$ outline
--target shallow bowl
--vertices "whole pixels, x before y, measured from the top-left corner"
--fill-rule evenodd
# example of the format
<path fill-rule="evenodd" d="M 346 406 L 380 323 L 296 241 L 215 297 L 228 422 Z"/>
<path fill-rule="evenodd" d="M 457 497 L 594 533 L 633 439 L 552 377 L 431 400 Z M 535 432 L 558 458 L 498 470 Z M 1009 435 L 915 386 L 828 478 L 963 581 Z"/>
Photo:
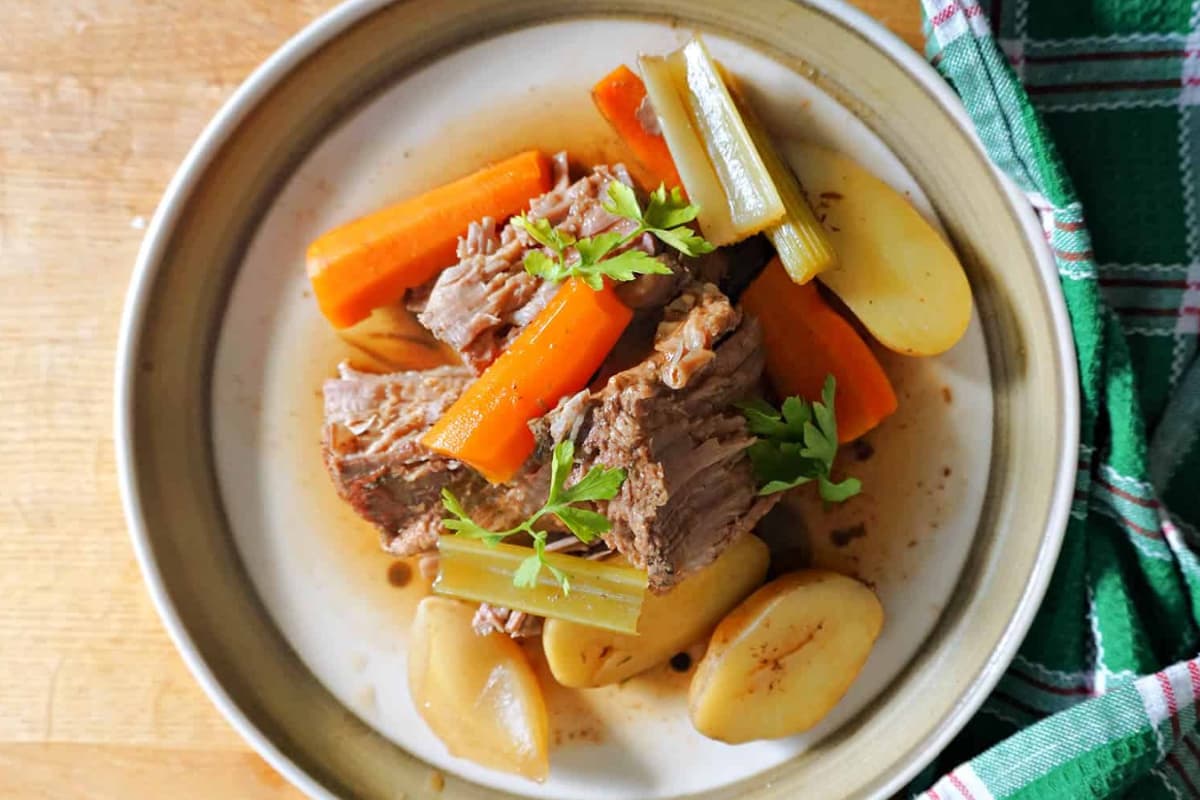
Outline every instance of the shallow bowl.
<path fill-rule="evenodd" d="M 198 680 L 239 732 L 287 778 L 313 797 L 490 797 L 523 794 L 550 797 L 881 797 L 900 789 L 967 722 L 1012 659 L 1049 581 L 1073 491 L 1078 421 L 1074 352 L 1056 273 L 1032 210 L 988 162 L 955 95 L 916 53 L 859 12 L 831 0 L 612 1 L 599 16 L 585 0 L 474 0 L 435 4 L 349 2 L 309 26 L 264 64 L 232 97 L 193 148 L 168 189 L 147 234 L 127 301 L 117 374 L 116 437 L 126 514 L 145 578 L 168 630 Z M 846 150 L 910 197 L 947 234 L 965 265 L 976 300 L 975 322 L 963 344 L 937 360 L 886 363 L 906 403 L 919 411 L 944 398 L 945 408 L 893 419 L 878 435 L 876 452 L 901 453 L 909 462 L 878 461 L 872 510 L 877 531 L 846 553 L 826 546 L 829 561 L 869 551 L 891 571 L 871 576 L 888 610 L 889 628 L 854 690 L 816 732 L 788 740 L 729 749 L 675 730 L 676 722 L 633 722 L 590 755 L 583 745 L 556 751 L 551 782 L 539 788 L 455 761 L 419 725 L 403 690 L 402 638 L 386 622 L 403 600 L 353 588 L 381 557 L 340 557 L 368 540 L 344 512 L 331 511 L 316 457 L 317 383 L 333 357 L 303 285 L 302 252 L 316 231 L 522 145 L 571 143 L 548 120 L 586 126 L 586 85 L 603 70 L 646 50 L 664 48 L 702 31 L 720 58 L 744 79 L 776 136 L 817 139 Z M 809 533 L 822 543 L 854 519 L 841 510 Z M 933 471 L 909 485 L 906 464 Z M 434 768 L 446 773 L 444 790 L 429 779 Z"/>

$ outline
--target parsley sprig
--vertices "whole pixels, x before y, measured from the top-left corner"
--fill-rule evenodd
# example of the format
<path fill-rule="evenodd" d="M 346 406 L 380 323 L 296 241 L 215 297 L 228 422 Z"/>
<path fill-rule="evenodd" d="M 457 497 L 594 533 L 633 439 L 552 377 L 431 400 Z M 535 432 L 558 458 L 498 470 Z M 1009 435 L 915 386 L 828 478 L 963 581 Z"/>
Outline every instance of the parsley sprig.
<path fill-rule="evenodd" d="M 834 402 L 836 382 L 830 374 L 825 381 L 820 402 L 809 402 L 798 396 L 786 398 L 779 409 L 760 399 L 740 405 L 751 433 L 760 438 L 748 450 L 756 477 L 762 485 L 758 494 L 765 495 L 784 491 L 813 480 L 817 481 L 821 498 L 827 502 L 842 502 L 861 492 L 861 482 L 853 476 L 836 483 L 831 480 L 832 466 L 837 453 L 838 441 Z"/>
<path fill-rule="evenodd" d="M 553 282 L 559 282 L 573 276 L 582 278 L 592 290 L 601 290 L 605 277 L 618 282 L 631 281 L 639 274 L 671 274 L 670 268 L 658 259 L 635 247 L 613 255 L 615 251 L 648 232 L 665 244 L 688 256 L 698 256 L 711 252 L 715 247 L 687 225 L 696 219 L 700 207 L 686 203 L 678 186 L 668 192 L 663 184 L 650 194 L 645 210 L 641 209 L 634 189 L 615 179 L 609 183 L 603 207 L 610 213 L 637 223 L 637 227 L 628 234 L 609 232 L 578 239 L 568 232 L 556 229 L 544 218 L 532 220 L 523 214 L 513 218 L 513 223 L 550 251 L 534 250 L 526 254 L 524 264 L 526 272 Z M 568 252 L 572 247 L 576 251 L 573 259 Z"/>
<path fill-rule="evenodd" d="M 513 584 L 522 588 L 533 588 L 543 567 L 549 570 L 561 586 L 564 594 L 570 593 L 570 578 L 546 559 L 547 532 L 533 527 L 541 518 L 548 515 L 556 516 L 580 541 L 589 544 L 611 529 L 611 523 L 604 515 L 590 509 L 577 507 L 577 503 L 613 499 L 624 482 L 627 474 L 624 469 L 593 466 L 580 480 L 569 487 L 563 486 L 574 464 L 574 443 L 568 440 L 555 446 L 552 456 L 550 486 L 547 500 L 541 508 L 517 526 L 503 531 L 494 531 L 484 528 L 473 521 L 450 490 L 444 488 L 441 493 L 444 509 L 453 516 L 443 519 L 443 525 L 457 535 L 480 540 L 493 546 L 513 535 L 524 533 L 532 537 L 534 553 L 524 560 L 514 573 Z"/>

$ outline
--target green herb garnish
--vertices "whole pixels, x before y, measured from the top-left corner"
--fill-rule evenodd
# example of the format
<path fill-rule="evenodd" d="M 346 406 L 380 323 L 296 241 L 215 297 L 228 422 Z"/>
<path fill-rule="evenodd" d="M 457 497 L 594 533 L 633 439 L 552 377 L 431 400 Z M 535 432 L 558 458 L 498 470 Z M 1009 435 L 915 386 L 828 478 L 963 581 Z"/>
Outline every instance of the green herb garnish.
<path fill-rule="evenodd" d="M 545 515 L 555 515 L 582 543 L 589 544 L 611 529 L 611 522 L 602 514 L 573 504 L 601 500 L 612 500 L 626 479 L 625 469 L 594 466 L 577 482 L 569 487 L 563 487 L 574 463 L 574 443 L 568 440 L 555 445 L 552 457 L 550 487 L 546 502 L 539 510 L 517 526 L 504 531 L 493 531 L 478 525 L 469 517 L 451 490 L 443 489 L 441 493 L 444 508 L 453 516 L 443 519 L 443 525 L 457 535 L 480 540 L 494 546 L 508 537 L 524 532 L 532 538 L 534 553 L 520 564 L 513 576 L 513 584 L 524 589 L 535 586 L 542 567 L 547 568 L 561 585 L 564 594 L 570 594 L 570 578 L 561 570 L 548 563 L 545 554 L 547 532 L 533 527 Z"/>
<path fill-rule="evenodd" d="M 861 492 L 861 482 L 853 476 L 835 484 L 831 478 L 832 466 L 837 453 L 838 441 L 834 404 L 836 381 L 830 374 L 824 382 L 821 402 L 809 402 L 798 396 L 786 398 L 779 409 L 760 399 L 740 405 L 751 433 L 760 438 L 748 448 L 756 479 L 761 483 L 760 496 L 787 490 L 813 480 L 818 482 L 820 496 L 827 502 L 842 502 Z"/>
<path fill-rule="evenodd" d="M 618 282 L 631 281 L 639 274 L 671 274 L 671 269 L 656 258 L 637 248 L 611 255 L 616 250 L 647 233 L 687 256 L 699 256 L 713 251 L 714 246 L 687 226 L 698 215 L 699 207 L 686 203 L 678 186 L 668 193 L 663 185 L 650 194 L 646 209 L 642 211 L 633 188 L 615 179 L 608 184 L 607 199 L 602 206 L 612 214 L 637 222 L 637 227 L 629 234 L 610 232 L 580 239 L 554 228 L 546 219 L 531 220 L 523 213 L 511 221 L 554 255 L 536 249 L 526 254 L 523 265 L 528 273 L 556 283 L 573 276 L 583 279 L 591 289 L 600 291 L 605 277 Z M 568 252 L 573 246 L 577 257 L 569 259 Z"/>

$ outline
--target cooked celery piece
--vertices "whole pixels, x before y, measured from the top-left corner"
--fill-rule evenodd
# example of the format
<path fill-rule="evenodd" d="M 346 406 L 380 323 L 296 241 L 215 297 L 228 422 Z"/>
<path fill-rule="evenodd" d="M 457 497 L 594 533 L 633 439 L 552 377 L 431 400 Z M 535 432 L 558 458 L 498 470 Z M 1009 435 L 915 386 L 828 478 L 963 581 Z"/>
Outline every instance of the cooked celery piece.
<path fill-rule="evenodd" d="M 545 554 L 546 562 L 570 576 L 570 593 L 565 595 L 549 569 L 540 572 L 535 586 L 526 588 L 513 586 L 513 574 L 532 553 L 532 549 L 502 543 L 490 546 L 483 541 L 457 536 L 440 536 L 439 541 L 439 573 L 432 587 L 436 593 L 495 605 L 551 618 L 567 620 L 624 633 L 635 633 L 647 584 L 647 573 L 629 567 L 554 553 Z"/>
<path fill-rule="evenodd" d="M 754 234 L 781 220 L 785 212 L 784 204 L 752 140 L 715 63 L 701 40 L 697 38 L 666 58 L 675 84 L 686 105 L 728 199 L 734 225 L 740 238 Z"/>
<path fill-rule="evenodd" d="M 781 222 L 767 228 L 765 233 L 774 246 L 789 277 L 797 284 L 805 284 L 818 274 L 833 267 L 837 261 L 837 255 L 826 231 L 816 217 L 804 194 L 802 187 L 788 164 L 783 160 L 766 130 L 743 96 L 731 87 L 731 92 L 756 149 L 763 161 L 785 207 L 785 214 Z"/>
<path fill-rule="evenodd" d="M 704 237 L 714 245 L 721 246 L 732 243 L 741 238 L 735 229 L 728 198 L 673 80 L 665 57 L 643 56 L 638 59 L 648 97 L 659 120 L 661 130 L 690 201 L 699 206 L 697 221 Z"/>

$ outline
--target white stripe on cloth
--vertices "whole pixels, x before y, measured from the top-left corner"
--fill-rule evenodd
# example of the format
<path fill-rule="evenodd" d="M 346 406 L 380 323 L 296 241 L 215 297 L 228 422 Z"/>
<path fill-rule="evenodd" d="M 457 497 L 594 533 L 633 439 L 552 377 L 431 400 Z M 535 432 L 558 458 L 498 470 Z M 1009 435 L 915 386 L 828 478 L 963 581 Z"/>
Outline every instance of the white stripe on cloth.
<path fill-rule="evenodd" d="M 976 0 L 922 0 L 924 11 L 940 47 L 944 48 L 968 31 L 977 37 L 990 37 L 991 32 L 982 9 Z"/>
<path fill-rule="evenodd" d="M 1110 671 L 1105 661 L 1103 638 L 1099 623 L 1099 616 L 1096 608 L 1094 591 L 1089 581 L 1087 593 L 1088 619 L 1092 634 L 1093 656 L 1093 681 L 1092 688 L 1096 694 L 1101 695 L 1108 691 L 1108 678 Z"/>
<path fill-rule="evenodd" d="M 1131 334 L 1150 337 L 1174 336 L 1174 332 L 1170 329 L 1158 328 L 1145 325 L 1139 325 L 1127 324 L 1122 322 L 1123 330 L 1127 336 Z"/>
<path fill-rule="evenodd" d="M 1193 29 L 1187 37 L 1184 47 L 1184 56 L 1182 64 L 1180 106 L 1186 106 L 1197 105 L 1200 101 L 1200 33 Z M 1180 131 L 1180 141 L 1191 137 Z"/>
<path fill-rule="evenodd" d="M 970 764 L 963 764 L 944 776 L 920 797 L 924 800 L 994 800 L 994 796 L 986 785 L 979 777 Z"/>
<path fill-rule="evenodd" d="M 1144 94 L 1131 97 L 1116 97 L 1073 102 L 1056 95 L 1033 95 L 1030 100 L 1034 107 L 1040 111 L 1064 113 L 1165 108 L 1177 108 L 1179 104 L 1179 95 L 1158 96 L 1150 94 Z"/>
<path fill-rule="evenodd" d="M 1149 272 L 1162 274 L 1164 278 L 1177 276 L 1185 278 L 1193 266 L 1185 263 L 1168 264 L 1158 263 L 1104 263 L 1099 265 L 1100 269 L 1106 276 L 1115 277 L 1117 273 L 1130 273 Z"/>
<path fill-rule="evenodd" d="M 1155 735 L 1159 761 L 1166 756 L 1166 748 L 1160 725 L 1170 715 L 1166 699 L 1158 682 L 1156 675 L 1152 675 L 1135 682 L 1135 687 L 1141 697 L 1144 709 Z"/>
<path fill-rule="evenodd" d="M 1175 556 L 1179 567 L 1192 580 L 1200 579 L 1200 560 L 1186 540 L 1183 531 L 1175 524 L 1175 520 L 1164 508 L 1160 507 L 1160 526 L 1165 539 Z"/>
<path fill-rule="evenodd" d="M 1134 492 L 1142 492 L 1147 499 L 1154 499 L 1154 489 L 1151 484 L 1119 472 L 1109 464 L 1100 464 L 1100 471 L 1106 479 L 1124 489 Z"/>
<path fill-rule="evenodd" d="M 1120 514 L 1101 501 L 1102 494 L 1092 493 L 1089 499 L 1089 511 L 1112 520 L 1126 536 L 1126 540 L 1137 549 L 1141 555 L 1154 560 L 1174 563 L 1174 559 L 1169 547 L 1164 540 L 1150 539 L 1131 529 L 1128 525 L 1128 521 Z"/>
<path fill-rule="evenodd" d="M 1092 670 L 1069 671 L 1052 670 L 1018 653 L 1014 658 L 1014 663 L 1018 663 L 1027 669 L 1061 685 L 1068 686 L 1086 685 L 1094 687 L 1098 674 Z M 1121 670 L 1117 671 L 1105 670 L 1106 677 L 1123 681 L 1129 679 L 1137 677 L 1137 673 L 1130 670 Z"/>
<path fill-rule="evenodd" d="M 1132 50 L 1155 49 L 1182 49 L 1188 40 L 1188 35 L 1183 33 L 1132 33 L 1055 39 L 1036 39 L 1036 48 L 1039 55 L 1055 51 L 1077 52 L 1082 51 L 1119 51 L 1124 47 Z"/>
<path fill-rule="evenodd" d="M 1025 44 L 1023 39 L 1001 39 L 999 43 L 1002 51 L 1017 74 L 1019 80 L 1024 84 L 1026 62 L 1025 59 Z"/>
<path fill-rule="evenodd" d="M 1180 302 L 1180 311 L 1177 322 L 1176 333 L 1180 335 L 1195 335 L 1200 334 L 1200 264 L 1193 264 L 1189 269 L 1187 277 L 1187 285 Z M 1172 377 L 1177 381 L 1179 376 L 1177 374 Z"/>
<path fill-rule="evenodd" d="M 1028 12 L 1029 0 L 1017 0 L 1014 14 L 1015 34 L 1017 38 L 1023 41 L 1028 38 Z"/>
<path fill-rule="evenodd" d="M 1165 773 L 1161 766 L 1152 769 L 1151 773 L 1158 777 L 1169 793 L 1177 800 L 1187 800 L 1169 777 Z"/>
<path fill-rule="evenodd" d="M 1142 700 L 1145 712 L 1154 729 L 1160 759 L 1165 758 L 1167 750 L 1163 730 L 1169 720 L 1180 715 L 1181 710 L 1194 704 L 1195 699 L 1193 671 L 1200 680 L 1200 662 L 1189 660 L 1172 665 L 1166 669 L 1135 681 L 1135 686 Z"/>

